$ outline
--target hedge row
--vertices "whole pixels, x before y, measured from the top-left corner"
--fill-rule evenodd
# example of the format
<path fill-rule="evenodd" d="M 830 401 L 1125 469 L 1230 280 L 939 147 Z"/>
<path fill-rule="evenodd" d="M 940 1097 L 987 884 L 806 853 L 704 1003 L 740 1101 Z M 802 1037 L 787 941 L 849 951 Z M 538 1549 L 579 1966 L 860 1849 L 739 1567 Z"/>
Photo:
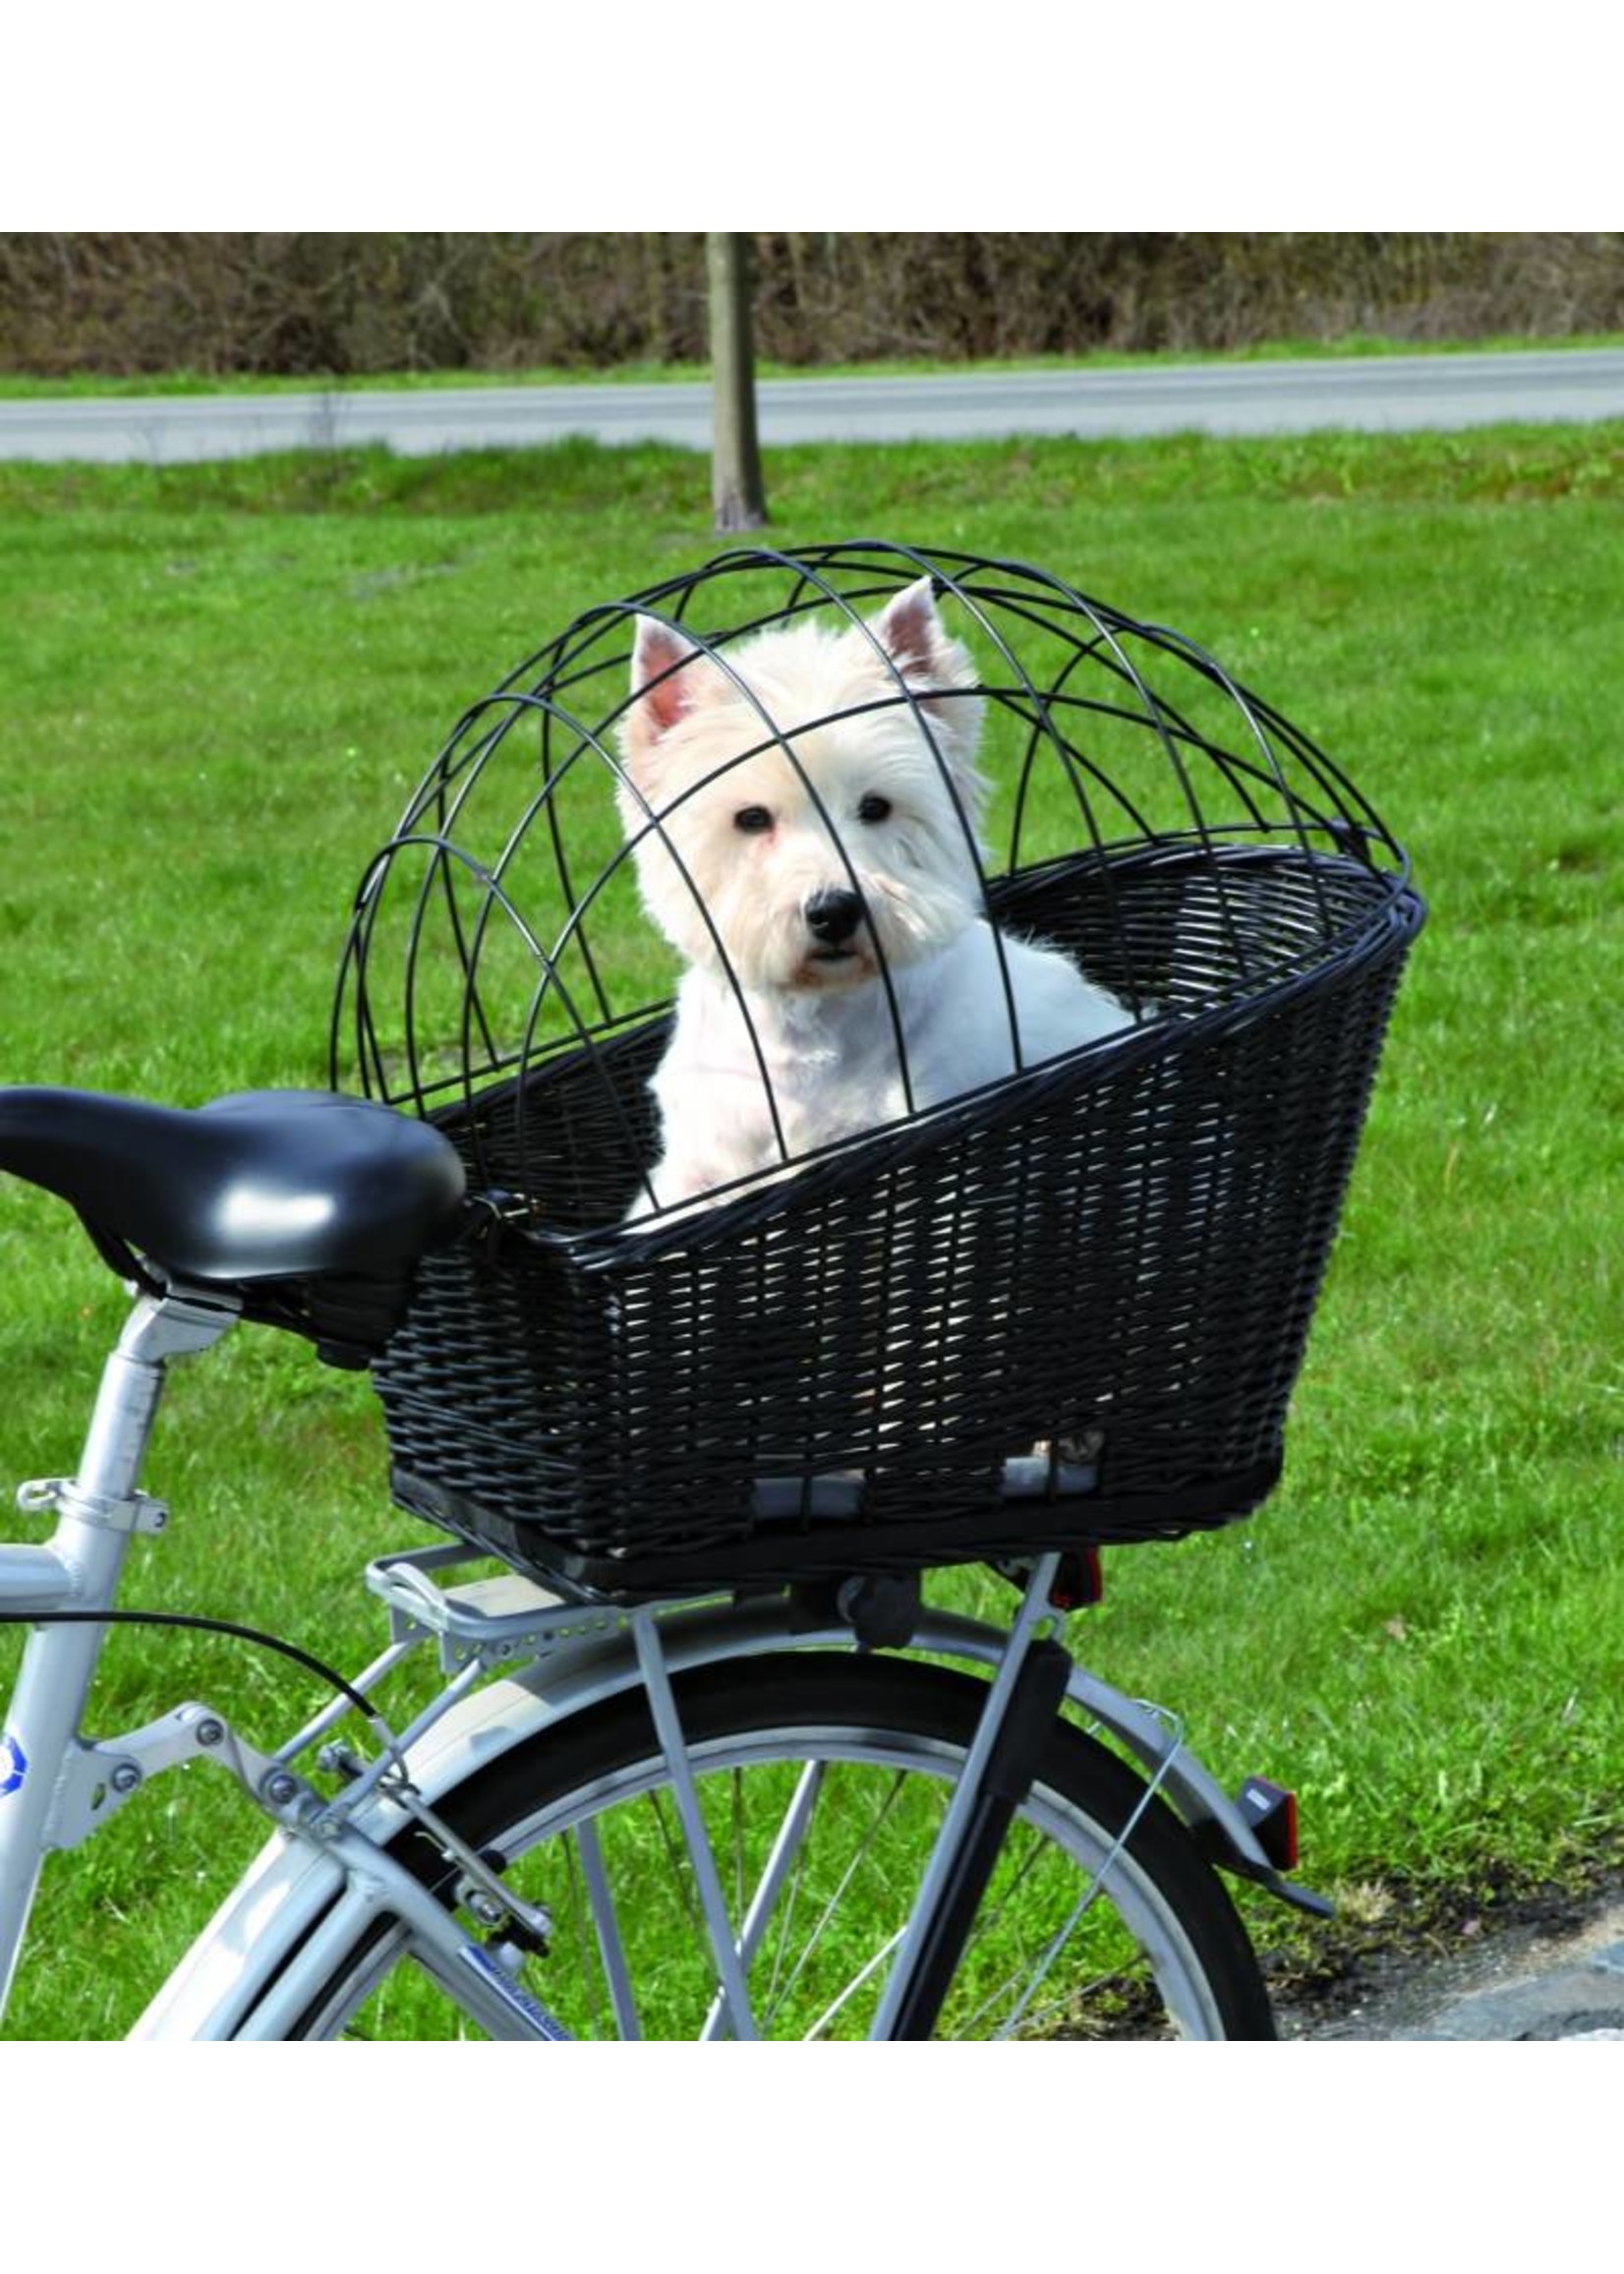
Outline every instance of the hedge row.
<path fill-rule="evenodd" d="M 755 237 L 758 352 L 794 366 L 900 357 L 949 360 L 1114 349 L 1223 349 L 1273 338 L 1327 340 L 1359 331 L 1412 340 L 1508 334 L 1554 335 L 1624 328 L 1624 234 L 787 234 Z M 706 351 L 704 239 L 697 234 L 0 234 L 0 369 L 45 375 L 162 372 L 345 375 L 412 369 L 591 368 L 628 362 L 703 361 Z"/>

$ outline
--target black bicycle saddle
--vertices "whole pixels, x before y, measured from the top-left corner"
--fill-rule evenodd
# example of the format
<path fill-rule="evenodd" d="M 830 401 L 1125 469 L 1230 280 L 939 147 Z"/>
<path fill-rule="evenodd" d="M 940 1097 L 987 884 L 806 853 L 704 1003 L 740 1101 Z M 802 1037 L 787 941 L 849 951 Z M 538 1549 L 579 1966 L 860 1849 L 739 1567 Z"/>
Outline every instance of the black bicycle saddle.
<path fill-rule="evenodd" d="M 260 1303 L 255 1291 L 297 1283 L 402 1290 L 418 1257 L 450 1230 L 462 1209 L 466 1178 L 457 1151 L 436 1129 L 381 1105 L 318 1090 L 243 1092 L 193 1110 L 61 1087 L 0 1088 L 0 1166 L 72 1203 L 111 1262 L 130 1251 L 164 1280 L 222 1287 L 242 1296 L 250 1312 L 325 1338 L 321 1321 L 290 1314 L 287 1302 Z"/>

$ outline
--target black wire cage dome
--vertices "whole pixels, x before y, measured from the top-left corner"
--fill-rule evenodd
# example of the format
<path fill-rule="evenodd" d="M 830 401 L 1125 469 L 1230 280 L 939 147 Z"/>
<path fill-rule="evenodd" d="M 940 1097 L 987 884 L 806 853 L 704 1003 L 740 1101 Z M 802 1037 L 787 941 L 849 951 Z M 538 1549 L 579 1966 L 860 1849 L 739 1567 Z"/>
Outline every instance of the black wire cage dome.
<path fill-rule="evenodd" d="M 1279 1479 L 1285 1422 L 1405 955 L 1424 916 L 1402 848 L 1343 771 L 1187 638 L 1127 616 L 1032 565 L 875 541 L 784 552 L 750 547 L 583 614 L 461 719 L 359 890 L 334 1007 L 333 1081 L 436 1120 L 464 1154 L 475 1198 L 462 1239 L 425 1259 L 408 1314 L 376 1367 L 399 1501 L 480 1547 L 570 1587 L 618 1600 L 840 1572 L 1003 1559 L 1044 1546 L 1180 1537 L 1249 1513 Z M 866 1017 L 895 1072 L 885 1109 L 797 1147 L 752 1019 L 752 994 L 682 815 L 696 788 L 651 793 L 630 762 L 639 712 L 689 673 L 725 692 L 745 729 L 711 776 L 728 778 L 721 859 L 763 825 L 745 768 L 768 756 L 809 804 L 837 866 L 835 897 L 873 952 Z M 1009 1025 L 994 1077 L 935 1094 L 910 1077 L 902 989 L 932 984 L 889 967 L 872 885 L 817 752 L 859 741 L 876 717 L 903 721 L 942 780 L 935 818 L 991 932 L 1002 991 L 951 1014 Z M 767 1132 L 761 1155 L 673 1205 L 657 1169 L 668 1138 L 652 1084 L 673 1044 L 672 1000 L 695 945 L 735 1002 Z M 1028 1058 L 1001 942 L 1059 950 L 1117 1009 L 1109 1032 Z M 857 694 L 780 717 L 795 682 L 756 669 L 766 633 L 842 638 Z M 958 668 L 932 673 L 886 625 L 937 622 Z M 665 930 L 649 918 L 650 858 L 664 867 Z"/>

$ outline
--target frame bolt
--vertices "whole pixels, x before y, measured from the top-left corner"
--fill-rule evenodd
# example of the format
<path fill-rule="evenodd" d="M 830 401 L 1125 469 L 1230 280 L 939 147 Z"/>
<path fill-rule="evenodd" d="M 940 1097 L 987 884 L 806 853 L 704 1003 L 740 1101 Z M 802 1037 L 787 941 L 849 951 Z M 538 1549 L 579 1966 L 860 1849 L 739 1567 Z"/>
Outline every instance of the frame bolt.
<path fill-rule="evenodd" d="M 220 1721 L 211 1719 L 200 1722 L 196 1732 L 197 1742 L 203 1747 L 213 1747 L 220 1744 L 224 1735 L 224 1728 Z"/>
<path fill-rule="evenodd" d="M 125 1762 L 117 1765 L 110 1774 L 109 1782 L 115 1792 L 126 1794 L 133 1792 L 142 1782 L 142 1771 L 133 1763 Z"/>
<path fill-rule="evenodd" d="M 292 1801 L 299 1790 L 298 1779 L 285 1773 L 276 1773 L 267 1778 L 263 1790 L 265 1799 L 274 1806 L 282 1806 Z"/>

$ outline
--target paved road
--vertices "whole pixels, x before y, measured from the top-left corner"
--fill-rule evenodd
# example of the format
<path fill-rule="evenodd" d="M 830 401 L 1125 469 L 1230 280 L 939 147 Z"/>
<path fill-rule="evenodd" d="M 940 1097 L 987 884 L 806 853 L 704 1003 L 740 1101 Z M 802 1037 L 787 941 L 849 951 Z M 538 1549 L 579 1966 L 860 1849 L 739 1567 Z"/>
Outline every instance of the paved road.
<path fill-rule="evenodd" d="M 1580 2038 L 1624 2040 L 1624 1905 L 1614 1899 L 1594 1907 L 1584 1922 L 1565 1931 L 1486 1924 L 1479 1942 L 1458 1938 L 1452 1950 L 1443 1941 L 1432 1958 L 1374 1957 L 1362 1968 L 1363 1991 L 1326 2021 L 1286 2009 L 1279 2016 L 1283 2035 L 1293 2038 L 1514 2041 Z"/>
<path fill-rule="evenodd" d="M 955 439 L 1039 434 L 1100 438 L 1196 430 L 1225 435 L 1304 432 L 1328 426 L 1377 431 L 1459 428 L 1500 421 L 1580 421 L 1624 417 L 1624 350 L 1606 349 L 957 375 L 905 379 L 802 379 L 762 381 L 758 392 L 765 446 L 835 440 Z M 578 434 L 610 443 L 655 439 L 707 451 L 711 441 L 711 395 L 705 382 L 231 395 L 0 401 L 0 458 L 172 462 L 377 441 L 405 455 L 541 442 Z"/>

